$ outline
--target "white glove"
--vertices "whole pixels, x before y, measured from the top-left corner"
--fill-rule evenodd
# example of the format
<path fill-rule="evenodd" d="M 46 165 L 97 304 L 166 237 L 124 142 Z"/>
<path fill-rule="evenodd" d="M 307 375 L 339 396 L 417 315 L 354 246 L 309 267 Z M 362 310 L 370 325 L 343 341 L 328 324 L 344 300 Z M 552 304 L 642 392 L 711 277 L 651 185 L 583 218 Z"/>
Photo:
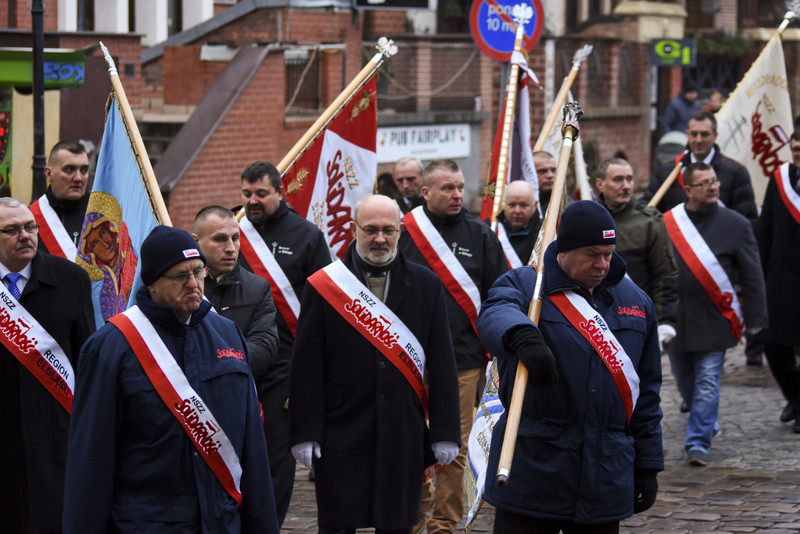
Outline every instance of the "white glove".
<path fill-rule="evenodd" d="M 674 327 L 668 324 L 658 324 L 657 330 L 659 341 L 662 348 L 663 348 L 665 344 L 670 342 L 676 335 L 676 331 Z"/>
<path fill-rule="evenodd" d="M 453 442 L 440 441 L 442 442 L 438 442 L 432 443 L 431 447 L 433 451 L 438 464 L 442 465 L 446 465 L 452 462 L 458 454 L 459 448 L 457 444 Z"/>
<path fill-rule="evenodd" d="M 312 464 L 312 456 L 319 459 L 321 456 L 321 450 L 320 445 L 316 442 L 304 442 L 291 447 L 291 451 L 294 458 L 303 465 L 308 468 L 310 468 Z"/>

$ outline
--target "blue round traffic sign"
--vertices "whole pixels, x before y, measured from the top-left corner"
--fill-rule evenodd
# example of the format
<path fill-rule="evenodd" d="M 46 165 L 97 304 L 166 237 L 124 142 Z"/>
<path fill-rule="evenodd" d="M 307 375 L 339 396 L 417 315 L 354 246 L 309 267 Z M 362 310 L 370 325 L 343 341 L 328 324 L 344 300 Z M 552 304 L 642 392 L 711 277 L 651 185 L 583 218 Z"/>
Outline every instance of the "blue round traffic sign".
<path fill-rule="evenodd" d="M 540 0 L 474 0 L 470 14 L 470 29 L 476 43 L 483 52 L 494 59 L 502 61 L 509 61 L 514 48 L 515 38 L 515 26 L 512 16 L 512 11 L 515 5 L 530 6 L 534 12 L 524 26 L 523 48 L 530 51 L 538 41 L 542 33 L 544 20 L 544 13 Z"/>

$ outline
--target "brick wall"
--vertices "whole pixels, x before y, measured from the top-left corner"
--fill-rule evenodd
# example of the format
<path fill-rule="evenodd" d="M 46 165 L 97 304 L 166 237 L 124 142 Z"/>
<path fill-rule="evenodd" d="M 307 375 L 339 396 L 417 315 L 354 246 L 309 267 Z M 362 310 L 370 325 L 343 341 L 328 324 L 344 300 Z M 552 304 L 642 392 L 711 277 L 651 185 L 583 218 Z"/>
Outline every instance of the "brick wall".
<path fill-rule="evenodd" d="M 0 28 L 32 29 L 32 18 L 30 8 L 31 0 L 2 0 L 0 3 Z M 57 0 L 42 0 L 44 11 L 43 27 L 45 31 L 58 31 L 57 20 L 58 13 Z M 14 21 L 9 21 L 9 5 L 13 3 L 16 7 L 16 16 Z"/>
<path fill-rule="evenodd" d="M 375 40 L 382 36 L 390 37 L 405 34 L 406 14 L 404 10 L 370 10 L 366 12 L 364 22 L 364 38 L 368 40 Z"/>
<path fill-rule="evenodd" d="M 197 105 L 228 64 L 226 61 L 201 61 L 200 57 L 201 51 L 201 46 L 193 46 L 173 47 L 164 47 L 164 54 L 162 59 L 163 85 L 163 104 L 168 105 Z"/>

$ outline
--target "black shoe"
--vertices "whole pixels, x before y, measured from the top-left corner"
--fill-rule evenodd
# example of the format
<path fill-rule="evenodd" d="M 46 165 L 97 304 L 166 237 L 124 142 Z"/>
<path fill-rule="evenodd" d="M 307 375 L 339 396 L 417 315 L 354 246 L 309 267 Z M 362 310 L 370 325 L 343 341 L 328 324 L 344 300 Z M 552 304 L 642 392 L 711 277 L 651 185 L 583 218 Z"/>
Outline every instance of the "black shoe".
<path fill-rule="evenodd" d="M 759 355 L 747 356 L 746 359 L 746 365 L 749 366 L 762 366 L 763 364 L 762 354 L 757 354 Z"/>
<path fill-rule="evenodd" d="M 795 418 L 795 412 L 793 403 L 788 402 L 782 411 L 780 415 L 780 421 L 785 423 L 791 421 Z"/>
<path fill-rule="evenodd" d="M 796 418 L 792 426 L 792 432 L 798 434 L 800 434 L 800 418 Z"/>
<path fill-rule="evenodd" d="M 680 411 L 680 413 L 688 413 L 690 410 L 688 403 L 686 401 L 682 401 L 682 402 L 679 409 Z"/>

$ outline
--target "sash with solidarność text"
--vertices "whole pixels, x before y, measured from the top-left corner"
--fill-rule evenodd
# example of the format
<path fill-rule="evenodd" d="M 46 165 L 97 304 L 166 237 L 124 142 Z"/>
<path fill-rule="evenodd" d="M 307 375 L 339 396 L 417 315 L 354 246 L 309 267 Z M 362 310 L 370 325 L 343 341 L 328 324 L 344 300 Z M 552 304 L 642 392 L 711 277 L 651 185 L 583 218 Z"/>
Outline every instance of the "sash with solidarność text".
<path fill-rule="evenodd" d="M 77 255 L 77 248 L 61 221 L 49 203 L 46 193 L 29 206 L 35 221 L 39 226 L 39 238 L 45 245 L 51 254 L 67 259 L 74 262 Z"/>
<path fill-rule="evenodd" d="M 502 247 L 510 269 L 522 267 L 524 264 L 517 254 L 510 242 L 507 233 L 503 224 L 498 221 L 497 223 L 497 231 L 496 233 Z"/>
<path fill-rule="evenodd" d="M 448 291 L 467 315 L 473 328 L 477 334 L 476 320 L 480 309 L 480 291 L 472 280 L 467 272 L 447 245 L 438 231 L 433 225 L 420 206 L 411 211 L 403 217 L 405 227 L 417 247 L 429 265 L 439 277 Z"/>
<path fill-rule="evenodd" d="M 134 306 L 126 311 L 109 319 L 123 334 L 162 400 L 181 425 L 198 451 L 214 473 L 224 488 L 241 507 L 242 499 L 240 486 L 242 473 L 240 461 L 229 439 L 213 415 L 210 409 L 195 391 L 149 320 L 138 307 Z"/>
<path fill-rule="evenodd" d="M 789 162 L 782 164 L 775 172 L 774 175 L 777 187 L 781 197 L 787 209 L 795 221 L 800 225 L 800 196 L 790 184 L 789 175 Z"/>
<path fill-rule="evenodd" d="M 551 300 L 572 325 L 592 346 L 610 372 L 619 391 L 625 408 L 628 421 L 631 417 L 639 395 L 639 384 L 640 380 L 632 362 L 621 344 L 616 338 L 603 317 L 582 297 L 573 291 L 565 291 L 548 295 Z"/>
<path fill-rule="evenodd" d="M 293 336 L 296 335 L 297 321 L 300 311 L 300 302 L 288 279 L 261 236 L 246 216 L 240 220 L 239 225 L 241 230 L 240 243 L 241 252 L 255 273 L 268 281 L 271 287 L 272 296 L 276 306 L 291 332 Z"/>
<path fill-rule="evenodd" d="M 338 260 L 315 273 L 307 279 L 328 304 L 360 334 L 384 355 L 404 376 L 418 396 L 427 416 L 428 406 L 428 397 L 424 382 L 424 376 L 426 357 L 422 346 L 411 331 L 389 307 L 375 296 L 341 261 Z"/>
<path fill-rule="evenodd" d="M 75 383 L 74 372 L 68 357 L 56 341 L 32 315 L 17 301 L 6 287 L 0 284 L 0 341 L 29 372 L 43 385 L 67 412 L 71 413 Z"/>
<path fill-rule="evenodd" d="M 735 288 L 720 263 L 686 213 L 685 204 L 681 204 L 664 214 L 664 222 L 670 237 L 676 249 L 695 277 L 709 296 L 717 309 L 731 324 L 731 335 L 737 339 L 741 338 L 743 321 L 742 309 Z"/>

